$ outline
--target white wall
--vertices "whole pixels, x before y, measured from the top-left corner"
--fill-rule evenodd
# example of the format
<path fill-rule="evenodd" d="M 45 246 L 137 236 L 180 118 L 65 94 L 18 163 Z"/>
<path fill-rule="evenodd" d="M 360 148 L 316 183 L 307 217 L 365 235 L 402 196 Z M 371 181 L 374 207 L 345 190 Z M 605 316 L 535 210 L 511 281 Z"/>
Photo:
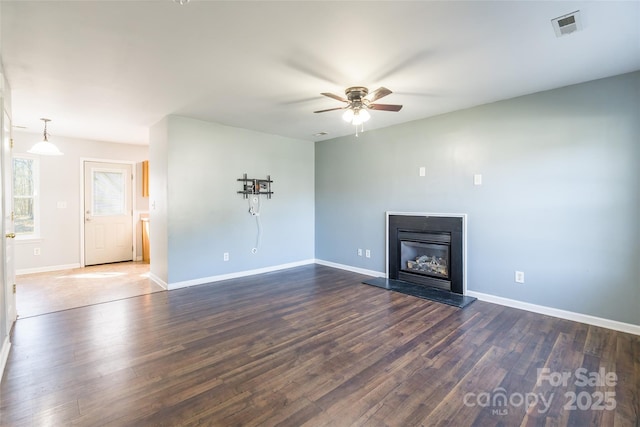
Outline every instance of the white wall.
<path fill-rule="evenodd" d="M 167 185 L 168 163 L 168 118 L 165 118 L 150 128 L 149 162 L 150 220 L 149 226 L 150 232 L 150 244 L 151 262 L 150 271 L 152 279 L 166 287 L 168 282 L 168 253 L 167 208 Z"/>
<path fill-rule="evenodd" d="M 7 358 L 8 358 L 10 346 L 10 337 L 7 332 L 11 325 L 14 319 L 9 317 L 7 306 L 7 299 L 12 297 L 9 293 L 9 287 L 12 283 L 7 283 L 5 276 L 6 272 L 4 271 L 7 255 L 5 252 L 5 245 L 0 245 L 0 252 L 2 256 L 2 263 L 0 263 L 0 382 L 2 377 Z M 3 69 L 1 55 L 0 58 L 0 107 L 0 115 L 3 115 L 0 119 L 0 129 L 4 129 L 3 122 L 4 118 L 3 111 L 5 110 L 11 115 L 11 96 L 9 84 L 5 77 Z M 4 206 L 5 196 L 3 180 L 11 177 L 6 176 L 2 159 L 0 155 L 0 164 L 2 164 L 0 172 L 0 190 L 1 194 L 0 201 L 0 218 L 6 218 Z M 4 235 L 8 230 L 5 229 L 5 221 L 3 220 L 0 230 Z M 0 133 L 4 139 L 4 134 Z"/>
<path fill-rule="evenodd" d="M 80 213 L 81 189 L 81 159 L 86 158 L 136 162 L 136 180 L 134 216 L 137 220 L 140 211 L 148 212 L 148 199 L 141 196 L 141 161 L 148 159 L 148 146 L 104 142 L 52 136 L 50 139 L 65 155 L 51 157 L 39 155 L 40 171 L 40 238 L 35 240 L 16 240 L 16 269 L 18 273 L 52 270 L 66 266 L 78 266 L 81 261 L 80 251 L 81 245 L 80 241 L 82 220 Z M 25 154 L 35 142 L 41 140 L 43 134 L 37 133 L 14 132 L 14 147 L 13 154 Z M 137 252 L 141 257 L 141 224 L 136 220 Z M 66 208 L 58 208 L 58 202 L 66 202 Z M 34 248 L 40 248 L 40 256 L 34 255 Z M 56 125 L 53 121 L 49 129 Z"/>

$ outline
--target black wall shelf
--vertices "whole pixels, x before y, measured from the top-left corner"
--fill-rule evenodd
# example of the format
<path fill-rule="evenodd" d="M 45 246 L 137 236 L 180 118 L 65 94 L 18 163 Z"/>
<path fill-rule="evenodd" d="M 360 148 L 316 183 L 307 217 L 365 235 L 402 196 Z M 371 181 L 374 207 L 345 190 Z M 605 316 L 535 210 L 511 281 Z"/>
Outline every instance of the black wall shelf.
<path fill-rule="evenodd" d="M 272 180 L 269 174 L 266 179 L 260 179 L 248 178 L 246 172 L 242 177 L 236 180 L 243 183 L 243 190 L 237 192 L 238 194 L 242 194 L 244 199 L 246 199 L 251 195 L 266 195 L 268 199 L 271 199 L 272 193 L 271 188 Z"/>

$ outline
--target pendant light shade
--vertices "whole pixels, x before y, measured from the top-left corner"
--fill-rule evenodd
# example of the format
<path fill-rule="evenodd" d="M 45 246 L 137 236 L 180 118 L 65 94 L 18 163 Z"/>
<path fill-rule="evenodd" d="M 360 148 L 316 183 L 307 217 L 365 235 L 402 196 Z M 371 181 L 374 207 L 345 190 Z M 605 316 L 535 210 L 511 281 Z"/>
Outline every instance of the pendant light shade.
<path fill-rule="evenodd" d="M 44 133 L 43 140 L 34 144 L 32 148 L 28 152 L 28 153 L 41 155 L 54 156 L 64 155 L 54 144 L 48 141 L 47 126 L 47 122 L 51 121 L 50 119 L 42 118 L 44 122 Z"/>

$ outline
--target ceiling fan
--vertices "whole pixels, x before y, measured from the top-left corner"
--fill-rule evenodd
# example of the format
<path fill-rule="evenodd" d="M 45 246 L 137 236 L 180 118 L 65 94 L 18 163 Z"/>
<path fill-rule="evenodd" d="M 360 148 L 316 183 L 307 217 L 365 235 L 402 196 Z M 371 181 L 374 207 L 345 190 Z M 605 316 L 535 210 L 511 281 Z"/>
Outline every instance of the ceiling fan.
<path fill-rule="evenodd" d="M 346 106 L 314 111 L 314 113 L 319 113 L 338 110 L 346 110 L 342 117 L 346 121 L 351 123 L 357 126 L 362 124 L 371 117 L 367 110 L 395 111 L 393 112 L 401 111 L 402 105 L 386 104 L 381 104 L 373 103 L 377 100 L 392 93 L 392 91 L 384 87 L 381 87 L 370 93 L 366 87 L 357 86 L 347 88 L 345 91 L 346 98 L 330 93 L 322 93 L 320 94 L 346 103 Z M 356 127 L 356 137 L 358 132 Z"/>

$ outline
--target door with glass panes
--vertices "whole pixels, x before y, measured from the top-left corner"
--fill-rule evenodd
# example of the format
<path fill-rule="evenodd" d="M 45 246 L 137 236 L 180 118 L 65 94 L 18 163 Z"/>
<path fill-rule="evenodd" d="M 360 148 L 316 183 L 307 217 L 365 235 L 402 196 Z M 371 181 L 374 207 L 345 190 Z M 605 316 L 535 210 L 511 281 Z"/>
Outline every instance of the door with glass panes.
<path fill-rule="evenodd" d="M 132 209 L 132 164 L 125 164 L 84 161 L 84 235 L 85 265 L 93 265 L 133 260 Z"/>

